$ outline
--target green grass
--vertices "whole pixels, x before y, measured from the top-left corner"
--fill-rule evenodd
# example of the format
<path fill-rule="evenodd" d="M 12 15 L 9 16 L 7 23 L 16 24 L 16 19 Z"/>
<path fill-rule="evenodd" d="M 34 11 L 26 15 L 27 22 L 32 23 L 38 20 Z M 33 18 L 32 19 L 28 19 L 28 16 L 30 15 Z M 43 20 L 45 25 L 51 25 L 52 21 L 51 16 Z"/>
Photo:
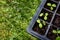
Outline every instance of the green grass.
<path fill-rule="evenodd" d="M 29 34 L 26 32 L 26 28 L 27 28 L 33 16 L 36 11 L 37 8 L 40 3 L 40 0 L 0 0 L 0 40 L 38 40 L 38 39 L 33 37 Z"/>

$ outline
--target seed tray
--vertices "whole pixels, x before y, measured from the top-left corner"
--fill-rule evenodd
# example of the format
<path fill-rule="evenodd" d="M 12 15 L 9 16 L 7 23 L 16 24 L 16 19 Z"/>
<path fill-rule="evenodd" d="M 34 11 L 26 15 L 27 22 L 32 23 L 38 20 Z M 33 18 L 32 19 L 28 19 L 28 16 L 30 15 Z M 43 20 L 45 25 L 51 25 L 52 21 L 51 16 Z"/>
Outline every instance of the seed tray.
<path fill-rule="evenodd" d="M 27 32 L 36 37 L 42 40 L 56 40 L 60 39 L 60 1 L 58 0 L 42 0 L 42 1 L 38 8 L 36 13 L 31 21 L 31 22 L 28 28 L 27 27 Z"/>

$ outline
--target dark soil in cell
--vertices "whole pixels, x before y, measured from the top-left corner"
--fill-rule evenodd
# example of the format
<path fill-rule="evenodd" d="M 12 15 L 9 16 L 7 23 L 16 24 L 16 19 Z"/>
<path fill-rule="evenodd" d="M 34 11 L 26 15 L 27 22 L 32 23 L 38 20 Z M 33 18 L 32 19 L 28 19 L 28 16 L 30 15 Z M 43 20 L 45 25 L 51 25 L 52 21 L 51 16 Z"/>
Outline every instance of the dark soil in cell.
<path fill-rule="evenodd" d="M 54 2 L 50 0 L 48 0 L 45 5 L 44 7 L 52 11 L 55 11 L 56 9 L 56 7 L 53 7 L 53 10 L 49 9 L 51 8 L 51 6 L 47 6 L 47 3 L 51 3 L 51 5 L 54 4 L 56 4 L 57 7 L 57 3 Z"/>
<path fill-rule="evenodd" d="M 59 2 L 60 0 L 54 0 Z"/>
<path fill-rule="evenodd" d="M 44 14 L 41 18 L 39 15 L 39 18 L 43 20 L 49 22 L 51 21 L 53 14 L 53 13 L 48 12 L 48 11 L 43 9 L 40 14 L 43 13 L 44 13 Z M 45 13 L 48 13 L 47 20 L 44 20 L 45 14 Z"/>
<path fill-rule="evenodd" d="M 44 35 L 47 29 L 48 25 L 47 23 L 45 27 L 44 25 L 43 28 L 39 28 L 39 24 L 36 22 L 33 28 L 33 32 L 34 31 L 42 35 Z"/>
<path fill-rule="evenodd" d="M 57 11 L 58 14 L 60 14 L 60 5 Z"/>
<path fill-rule="evenodd" d="M 52 23 L 58 27 L 60 27 L 60 16 L 56 15 Z"/>
<path fill-rule="evenodd" d="M 51 31 L 56 30 L 57 30 L 57 28 L 53 26 L 52 25 L 50 29 L 49 30 L 49 31 L 47 35 L 47 39 L 48 38 L 52 40 L 55 40 L 57 36 L 57 34 L 55 34 Z"/>

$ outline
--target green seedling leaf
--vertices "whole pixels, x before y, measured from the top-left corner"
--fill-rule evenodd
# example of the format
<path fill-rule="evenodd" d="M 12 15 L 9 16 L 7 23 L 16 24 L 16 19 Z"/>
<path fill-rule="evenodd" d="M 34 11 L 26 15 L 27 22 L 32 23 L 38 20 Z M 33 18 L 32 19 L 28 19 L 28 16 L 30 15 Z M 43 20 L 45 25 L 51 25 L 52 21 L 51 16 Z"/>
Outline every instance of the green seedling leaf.
<path fill-rule="evenodd" d="M 53 10 L 53 7 L 49 8 L 52 10 Z"/>
<path fill-rule="evenodd" d="M 48 16 L 48 13 L 45 13 L 45 16 Z"/>
<path fill-rule="evenodd" d="M 46 23 L 47 22 L 43 21 L 43 25 L 46 25 Z"/>
<path fill-rule="evenodd" d="M 47 3 L 47 6 L 51 6 L 51 3 Z"/>
<path fill-rule="evenodd" d="M 47 16 L 46 17 L 45 15 L 44 20 L 47 20 Z"/>
<path fill-rule="evenodd" d="M 56 40 L 60 40 L 60 39 L 59 35 L 57 38 L 56 36 Z"/>
<path fill-rule="evenodd" d="M 60 34 L 60 30 L 57 30 L 57 33 Z"/>
<path fill-rule="evenodd" d="M 42 17 L 43 15 L 43 13 L 42 13 L 38 16 Z"/>
<path fill-rule="evenodd" d="M 39 26 L 41 29 L 43 27 L 42 23 L 40 23 Z"/>
<path fill-rule="evenodd" d="M 52 4 L 52 7 L 56 7 L 56 4 Z"/>
<path fill-rule="evenodd" d="M 55 30 L 53 30 L 53 33 L 57 33 L 57 31 Z"/>
<path fill-rule="evenodd" d="M 37 23 L 40 23 L 40 19 L 39 20 L 38 18 Z"/>

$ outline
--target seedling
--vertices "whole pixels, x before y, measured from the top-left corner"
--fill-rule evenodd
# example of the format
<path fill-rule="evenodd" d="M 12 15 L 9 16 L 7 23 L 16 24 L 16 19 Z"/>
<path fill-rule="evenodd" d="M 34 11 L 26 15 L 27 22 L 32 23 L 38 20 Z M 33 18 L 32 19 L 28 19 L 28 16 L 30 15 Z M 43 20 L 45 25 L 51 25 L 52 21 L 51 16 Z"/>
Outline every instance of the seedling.
<path fill-rule="evenodd" d="M 60 30 L 53 30 L 53 33 L 58 34 L 60 34 Z"/>
<path fill-rule="evenodd" d="M 45 13 L 40 13 L 40 17 L 43 17 L 44 15 L 44 20 L 47 20 L 48 13 L 43 14 Z"/>
<path fill-rule="evenodd" d="M 56 34 L 60 34 L 60 30 L 53 30 L 53 33 Z M 55 38 L 57 39 L 55 40 L 60 40 L 60 36 L 59 36 Z"/>
<path fill-rule="evenodd" d="M 53 11 L 54 7 L 56 7 L 56 4 L 47 3 L 47 6 L 49 6 L 51 11 L 52 9 Z"/>
<path fill-rule="evenodd" d="M 57 38 L 56 36 L 56 40 L 60 40 L 60 39 L 59 35 Z"/>
<path fill-rule="evenodd" d="M 42 28 L 43 26 L 39 18 L 37 21 L 38 24 L 39 22 L 39 27 Z"/>
<path fill-rule="evenodd" d="M 42 28 L 44 24 L 45 27 L 46 23 L 45 21 L 40 22 L 42 21 L 39 19 L 38 18 L 37 23 L 39 23 L 39 27 Z"/>

